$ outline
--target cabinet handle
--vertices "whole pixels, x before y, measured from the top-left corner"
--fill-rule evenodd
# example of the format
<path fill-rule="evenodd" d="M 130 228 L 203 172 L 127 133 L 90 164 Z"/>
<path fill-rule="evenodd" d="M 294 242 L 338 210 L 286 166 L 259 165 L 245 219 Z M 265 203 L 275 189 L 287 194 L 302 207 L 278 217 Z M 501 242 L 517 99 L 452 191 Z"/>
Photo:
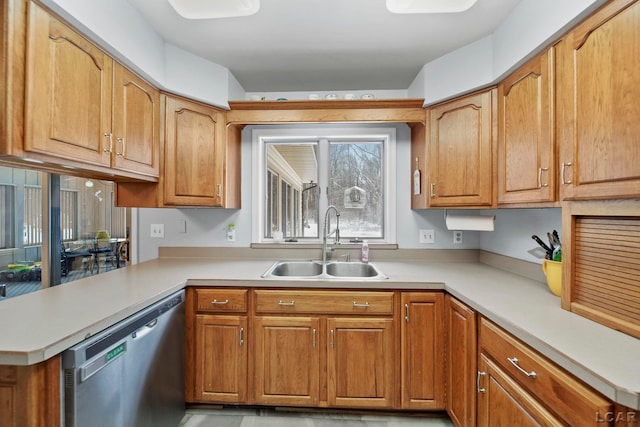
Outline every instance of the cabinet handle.
<path fill-rule="evenodd" d="M 539 188 L 548 187 L 548 183 L 542 184 L 542 172 L 545 171 L 545 172 L 548 171 L 548 168 L 539 168 L 538 179 L 538 186 Z"/>
<path fill-rule="evenodd" d="M 477 391 L 479 393 L 485 393 L 486 391 L 486 389 L 482 387 L 480 387 L 480 381 L 482 376 L 483 378 L 486 374 L 486 372 L 481 371 L 477 371 L 477 381 L 476 379 Z"/>
<path fill-rule="evenodd" d="M 365 307 L 365 308 L 370 306 L 368 302 L 363 303 L 365 304 L 359 303 L 358 304 L 355 300 L 353 303 L 353 307 Z"/>
<path fill-rule="evenodd" d="M 567 167 L 571 167 L 573 163 L 569 162 L 562 162 L 561 171 L 561 181 L 563 185 L 570 184 L 572 183 L 572 180 L 565 180 L 565 168 Z"/>
<path fill-rule="evenodd" d="M 315 348 L 316 348 L 316 328 L 312 329 L 312 347 Z"/>
<path fill-rule="evenodd" d="M 217 196 L 217 197 L 221 198 L 222 196 L 222 184 L 217 184 L 218 191 Z"/>
<path fill-rule="evenodd" d="M 330 331 L 330 347 L 333 348 L 334 348 L 334 331 L 332 328 Z"/>
<path fill-rule="evenodd" d="M 126 142 L 124 137 L 120 137 L 116 138 L 116 141 L 121 144 L 122 150 L 121 152 L 116 152 L 116 155 L 122 157 L 126 156 L 125 155 L 126 146 Z"/>
<path fill-rule="evenodd" d="M 511 358 L 507 357 L 507 360 L 517 369 L 526 376 L 534 379 L 538 376 L 537 375 L 535 371 L 528 372 L 521 367 L 520 367 L 518 359 L 515 357 Z"/>
<path fill-rule="evenodd" d="M 225 305 L 229 303 L 229 300 L 227 299 L 224 301 L 217 301 L 217 299 L 214 299 L 211 304 L 216 305 Z"/>
<path fill-rule="evenodd" d="M 239 333 L 239 344 L 241 347 L 244 343 L 244 328 L 241 327 Z"/>
<path fill-rule="evenodd" d="M 408 323 L 410 319 L 409 312 L 409 305 L 407 304 L 405 304 L 405 321 Z"/>
<path fill-rule="evenodd" d="M 430 197 L 436 197 L 435 190 L 435 183 L 431 183 L 430 186 Z"/>
<path fill-rule="evenodd" d="M 112 153 L 113 147 L 113 140 L 112 133 L 105 132 L 103 136 L 109 140 L 109 147 L 108 149 L 106 148 L 102 150 L 106 153 Z"/>
<path fill-rule="evenodd" d="M 278 303 L 278 305 L 283 306 L 294 306 L 296 301 L 292 300 L 289 302 L 285 302 L 281 300 L 279 300 Z"/>

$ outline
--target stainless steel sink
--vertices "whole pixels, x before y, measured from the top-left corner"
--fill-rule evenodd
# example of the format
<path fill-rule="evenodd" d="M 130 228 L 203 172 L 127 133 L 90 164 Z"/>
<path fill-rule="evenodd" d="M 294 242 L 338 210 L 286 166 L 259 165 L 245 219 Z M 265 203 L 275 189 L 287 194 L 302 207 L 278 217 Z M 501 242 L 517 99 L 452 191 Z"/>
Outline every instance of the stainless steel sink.
<path fill-rule="evenodd" d="M 354 262 L 331 262 L 326 264 L 326 273 L 331 276 L 338 277 L 348 277 L 369 278 L 378 276 L 380 273 L 375 266 L 368 263 Z"/>
<path fill-rule="evenodd" d="M 380 280 L 389 279 L 373 263 L 330 261 L 323 263 L 320 261 L 310 260 L 298 261 L 278 261 L 271 266 L 261 277 L 271 279 L 319 280 Z"/>
<path fill-rule="evenodd" d="M 271 275 L 281 277 L 302 277 L 317 276 L 323 273 L 323 266 L 321 262 L 307 261 L 288 261 L 284 262 L 278 262 L 271 268 L 270 273 Z"/>

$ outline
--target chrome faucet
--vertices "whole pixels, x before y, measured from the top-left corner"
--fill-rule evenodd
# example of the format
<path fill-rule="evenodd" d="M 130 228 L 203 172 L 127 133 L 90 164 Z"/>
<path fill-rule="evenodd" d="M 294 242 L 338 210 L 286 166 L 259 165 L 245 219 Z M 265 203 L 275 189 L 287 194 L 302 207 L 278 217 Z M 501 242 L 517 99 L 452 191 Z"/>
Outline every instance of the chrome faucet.
<path fill-rule="evenodd" d="M 334 244 L 339 244 L 340 238 L 339 222 L 340 214 L 336 207 L 333 205 L 329 205 L 325 213 L 323 233 L 322 259 L 323 264 L 326 263 L 327 253 L 327 237 L 328 237 L 335 233 Z M 327 233 L 329 216 L 331 210 L 334 210 L 336 214 L 336 228 L 333 232 Z"/>

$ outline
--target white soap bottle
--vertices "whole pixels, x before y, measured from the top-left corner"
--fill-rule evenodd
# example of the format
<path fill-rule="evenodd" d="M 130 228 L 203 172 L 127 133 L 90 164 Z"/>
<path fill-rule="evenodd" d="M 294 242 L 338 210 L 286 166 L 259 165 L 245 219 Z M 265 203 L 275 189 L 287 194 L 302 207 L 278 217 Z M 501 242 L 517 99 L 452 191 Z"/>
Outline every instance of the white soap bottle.
<path fill-rule="evenodd" d="M 362 244 L 361 251 L 361 261 L 364 263 L 368 263 L 369 259 L 369 248 L 368 241 L 366 240 L 364 240 Z"/>

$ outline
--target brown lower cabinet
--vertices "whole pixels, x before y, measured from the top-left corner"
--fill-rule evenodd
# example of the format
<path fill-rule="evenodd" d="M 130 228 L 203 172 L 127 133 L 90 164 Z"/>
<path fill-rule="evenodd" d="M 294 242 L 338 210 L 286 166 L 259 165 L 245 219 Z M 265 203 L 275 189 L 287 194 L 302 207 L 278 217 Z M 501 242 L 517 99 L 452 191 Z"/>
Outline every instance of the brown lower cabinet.
<path fill-rule="evenodd" d="M 445 320 L 446 374 L 446 406 L 447 412 L 456 426 L 474 426 L 476 421 L 476 393 L 475 384 L 477 368 L 476 360 L 477 356 L 477 326 L 476 313 L 466 305 L 447 294 L 445 300 Z"/>
<path fill-rule="evenodd" d="M 605 414 L 613 414 L 615 409 L 613 404 L 559 367 L 508 333 L 485 318 L 481 318 L 479 324 L 477 388 L 477 426 L 520 425 L 543 425 L 598 426 L 607 425 L 603 418 Z"/>
<path fill-rule="evenodd" d="M 26 366 L 18 366 L 0 365 L 0 427 L 33 427 L 48 426 L 53 427 L 60 426 L 60 356 L 55 356 L 42 363 Z"/>
<path fill-rule="evenodd" d="M 287 406 L 386 409 L 444 409 L 444 295 L 441 291 L 426 292 L 371 291 L 352 290 L 188 288 L 187 333 L 191 340 L 187 344 L 187 398 L 188 402 L 251 404 Z"/>

